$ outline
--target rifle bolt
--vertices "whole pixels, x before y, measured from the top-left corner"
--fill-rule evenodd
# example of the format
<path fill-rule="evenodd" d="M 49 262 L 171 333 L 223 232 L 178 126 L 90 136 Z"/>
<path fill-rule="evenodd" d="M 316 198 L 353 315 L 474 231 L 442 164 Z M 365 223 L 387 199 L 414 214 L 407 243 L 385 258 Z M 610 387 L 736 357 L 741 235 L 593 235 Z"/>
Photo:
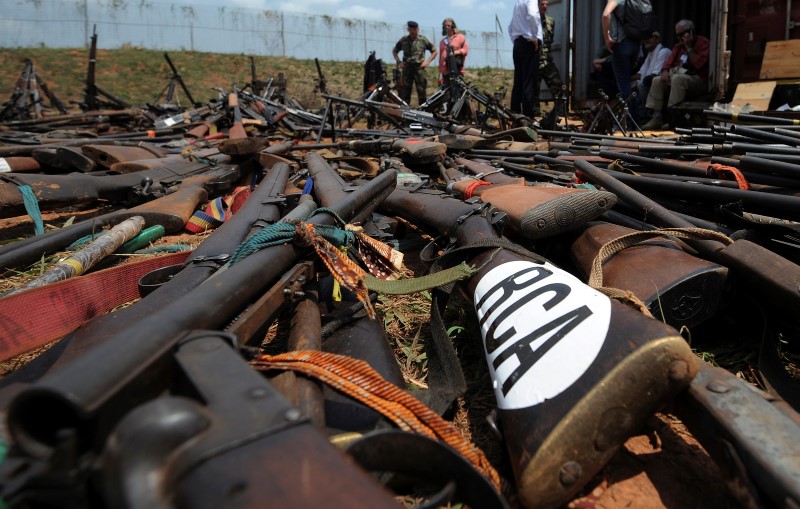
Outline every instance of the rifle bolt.
<path fill-rule="evenodd" d="M 568 461 L 563 464 L 559 470 L 559 481 L 563 486 L 568 487 L 574 485 L 580 478 L 582 474 L 582 468 L 579 463 L 572 461 Z"/>
<path fill-rule="evenodd" d="M 677 360 L 672 362 L 669 366 L 668 375 L 670 379 L 675 382 L 679 382 L 684 381 L 687 377 L 689 373 L 689 367 L 687 362 L 682 360 Z"/>
<path fill-rule="evenodd" d="M 716 393 L 722 394 L 726 393 L 730 391 L 731 387 L 725 383 L 721 381 L 712 381 L 707 384 L 706 388 L 710 391 Z"/>
<path fill-rule="evenodd" d="M 301 417 L 301 411 L 295 408 L 290 408 L 285 412 L 284 416 L 287 421 L 293 422 L 298 421 Z"/>
<path fill-rule="evenodd" d="M 149 192 L 153 184 L 153 179 L 147 176 L 142 178 L 141 182 L 142 194 L 146 196 Z"/>
<path fill-rule="evenodd" d="M 298 298 L 302 298 L 306 295 L 303 291 L 291 290 L 293 289 L 287 287 L 282 290 L 284 291 L 283 292 L 284 296 L 289 297 Z"/>

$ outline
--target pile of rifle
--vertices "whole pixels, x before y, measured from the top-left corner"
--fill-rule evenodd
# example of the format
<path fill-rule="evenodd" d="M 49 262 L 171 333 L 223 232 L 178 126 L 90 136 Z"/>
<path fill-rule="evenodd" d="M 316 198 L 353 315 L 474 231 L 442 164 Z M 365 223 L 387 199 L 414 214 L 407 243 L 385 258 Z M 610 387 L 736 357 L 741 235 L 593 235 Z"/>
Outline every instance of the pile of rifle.
<path fill-rule="evenodd" d="M 800 129 L 761 116 L 751 128 L 735 121 L 679 133 L 671 139 L 628 138 L 504 126 L 482 119 L 472 126 L 372 96 L 354 100 L 330 96 L 325 113 L 310 112 L 290 101 L 276 101 L 267 86 L 219 91 L 219 100 L 179 113 L 121 109 L 59 119 L 9 121 L 0 138 L 0 216 L 39 226 L 39 234 L 0 246 L 0 269 L 7 278 L 57 257 L 50 280 L 22 285 L 0 297 L 0 349 L 3 361 L 54 342 L 45 352 L 0 380 L 0 439 L 7 449 L 0 467 L 0 496 L 9 507 L 397 507 L 397 496 L 415 496 L 423 508 L 441 506 L 555 508 L 572 500 L 654 413 L 665 408 L 679 416 L 720 465 L 732 494 L 748 507 L 800 506 L 800 394 L 797 377 L 800 283 Z M 426 388 L 408 388 L 373 304 L 377 295 L 425 291 L 432 295 Z M 469 412 L 475 390 L 493 391 L 505 453 L 487 458 L 457 432 L 449 420 L 460 397 Z M 761 389 L 695 355 L 692 350 L 736 341 L 755 349 Z M 168 237 L 191 227 L 206 234 L 193 250 L 143 256 L 141 233 L 155 228 Z M 447 336 L 450 325 L 463 325 L 486 359 L 473 380 L 461 371 L 468 346 Z M 447 306 L 454 289 L 467 298 L 467 323 L 454 323 Z M 42 211 L 82 218 L 44 233 L 39 222 Z M 353 128 L 366 112 L 383 118 L 385 130 Z"/>

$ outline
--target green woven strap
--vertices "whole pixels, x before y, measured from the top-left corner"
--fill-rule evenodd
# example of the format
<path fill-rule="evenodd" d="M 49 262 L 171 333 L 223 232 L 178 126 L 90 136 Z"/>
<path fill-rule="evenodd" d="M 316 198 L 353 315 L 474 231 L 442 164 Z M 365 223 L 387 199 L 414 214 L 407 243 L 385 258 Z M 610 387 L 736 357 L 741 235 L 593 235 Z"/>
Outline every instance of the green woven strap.
<path fill-rule="evenodd" d="M 34 225 L 34 231 L 36 236 L 42 235 L 44 231 L 43 219 L 40 210 L 36 197 L 32 189 L 29 185 L 19 185 L 18 188 L 22 194 L 24 206 L 28 215 L 32 218 Z"/>
<path fill-rule="evenodd" d="M 385 280 L 379 279 L 369 274 L 365 278 L 365 285 L 368 289 L 382 294 L 401 295 L 416 293 L 445 285 L 471 277 L 478 269 L 474 268 L 463 262 L 461 264 L 441 271 L 424 276 L 407 279 L 395 280 Z"/>
<path fill-rule="evenodd" d="M 295 237 L 295 224 L 286 222 L 279 222 L 266 227 L 250 237 L 237 247 L 228 265 L 232 265 L 244 258 L 262 249 L 291 242 Z M 316 233 L 336 246 L 350 247 L 354 244 L 355 234 L 340 227 L 325 225 L 314 225 Z M 331 214 L 342 227 L 346 224 L 333 210 L 325 208 L 318 208 L 309 215 L 309 217 L 322 212 Z"/>

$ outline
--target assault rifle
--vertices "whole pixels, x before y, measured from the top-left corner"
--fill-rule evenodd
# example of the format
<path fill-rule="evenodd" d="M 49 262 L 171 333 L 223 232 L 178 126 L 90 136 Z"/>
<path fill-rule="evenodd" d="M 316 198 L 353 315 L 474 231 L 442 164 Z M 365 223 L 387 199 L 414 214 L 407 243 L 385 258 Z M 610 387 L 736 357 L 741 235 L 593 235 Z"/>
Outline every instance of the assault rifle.
<path fill-rule="evenodd" d="M 319 59 L 315 57 L 314 59 L 318 77 L 317 81 L 315 85 L 315 92 L 318 92 L 322 94 L 328 94 L 327 87 L 327 82 L 323 73 L 320 66 Z"/>
<path fill-rule="evenodd" d="M 97 91 L 96 80 L 96 65 L 97 41 L 96 24 L 93 27 L 93 33 L 91 37 L 91 41 L 87 71 L 87 76 L 85 82 L 85 90 L 84 101 L 85 111 L 93 111 L 98 109 Z"/>
<path fill-rule="evenodd" d="M 455 123 L 450 120 L 443 120 L 438 118 L 433 114 L 400 105 L 390 103 L 365 100 L 364 103 L 371 108 L 384 114 L 388 115 L 405 123 L 417 124 L 450 132 L 454 129 Z"/>
<path fill-rule="evenodd" d="M 173 106 L 174 93 L 176 81 L 180 85 L 191 105 L 195 106 L 197 104 L 194 100 L 185 83 L 182 77 L 170 58 L 166 51 L 163 55 L 172 72 L 169 82 L 165 90 L 166 90 L 165 106 L 169 107 Z M 164 94 L 163 90 L 159 97 Z"/>

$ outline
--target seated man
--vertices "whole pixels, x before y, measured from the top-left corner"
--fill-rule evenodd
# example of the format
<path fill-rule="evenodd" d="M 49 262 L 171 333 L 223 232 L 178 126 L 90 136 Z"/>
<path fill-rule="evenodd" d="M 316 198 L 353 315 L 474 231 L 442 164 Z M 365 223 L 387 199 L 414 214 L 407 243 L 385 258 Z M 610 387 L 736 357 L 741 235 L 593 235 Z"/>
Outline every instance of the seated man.
<path fill-rule="evenodd" d="M 651 120 L 641 127 L 645 130 L 662 129 L 664 123 L 662 114 L 664 93 L 669 89 L 669 95 L 667 107 L 671 108 L 689 98 L 704 94 L 708 89 L 710 39 L 703 36 L 696 35 L 693 22 L 689 20 L 681 20 L 676 25 L 675 29 L 677 42 L 674 47 L 670 56 L 662 68 L 659 78 L 653 80 L 646 102 L 646 107 L 654 112 Z"/>
<path fill-rule="evenodd" d="M 588 78 L 590 79 L 588 92 L 590 97 L 594 98 L 599 97 L 597 93 L 598 88 L 602 89 L 604 93 L 610 97 L 615 97 L 618 92 L 617 84 L 611 61 L 611 53 L 604 44 L 597 51 L 593 60 L 593 70 Z"/>
<path fill-rule="evenodd" d="M 647 55 L 639 70 L 632 77 L 632 89 L 637 90 L 637 100 L 640 105 L 640 111 L 645 108 L 646 102 L 653 79 L 658 77 L 661 71 L 671 54 L 671 50 L 664 47 L 661 43 L 661 37 L 659 32 L 655 31 L 650 38 L 643 41 L 643 46 L 647 51 Z"/>

